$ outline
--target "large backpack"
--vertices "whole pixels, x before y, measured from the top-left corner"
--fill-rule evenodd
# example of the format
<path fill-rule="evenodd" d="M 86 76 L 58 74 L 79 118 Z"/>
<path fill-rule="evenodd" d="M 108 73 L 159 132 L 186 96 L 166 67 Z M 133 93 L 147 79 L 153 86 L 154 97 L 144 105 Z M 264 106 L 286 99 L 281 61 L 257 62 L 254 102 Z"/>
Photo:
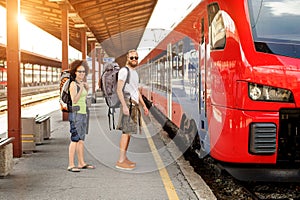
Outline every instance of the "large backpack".
<path fill-rule="evenodd" d="M 113 63 L 105 63 L 104 67 L 104 71 L 101 77 L 101 89 L 103 92 L 106 103 L 108 107 L 108 108 L 109 127 L 111 131 L 111 117 L 112 115 L 113 129 L 115 129 L 114 118 L 115 109 L 120 107 L 120 101 L 117 94 L 117 90 L 118 74 L 120 68 L 117 64 Z M 130 75 L 128 67 L 124 67 L 127 69 L 127 76 L 126 81 L 124 85 L 127 83 L 129 83 L 129 79 Z"/>
<path fill-rule="evenodd" d="M 66 112 L 70 112 L 75 111 L 72 106 L 72 101 L 69 89 L 70 87 L 70 83 L 75 79 L 71 77 L 70 71 L 69 69 L 61 72 L 60 83 L 60 98 L 59 100 L 61 111 Z M 77 84 L 77 93 L 80 89 L 78 85 Z"/>
<path fill-rule="evenodd" d="M 60 97 L 59 101 L 60 103 L 60 107 L 63 112 L 70 112 L 70 108 L 72 107 L 72 102 L 69 90 L 70 84 L 70 71 L 68 70 L 66 70 L 61 72 L 60 83 Z"/>

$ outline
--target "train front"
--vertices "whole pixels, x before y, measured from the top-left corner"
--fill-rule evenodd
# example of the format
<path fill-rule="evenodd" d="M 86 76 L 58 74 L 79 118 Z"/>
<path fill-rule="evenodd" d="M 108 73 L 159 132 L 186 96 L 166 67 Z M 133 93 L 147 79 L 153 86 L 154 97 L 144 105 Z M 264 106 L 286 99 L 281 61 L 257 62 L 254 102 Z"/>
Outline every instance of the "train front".
<path fill-rule="evenodd" d="M 225 3 L 228 10 L 224 9 L 218 17 L 218 21 L 222 17 L 226 32 L 226 43 L 224 51 L 210 51 L 210 67 L 207 73 L 211 75 L 208 84 L 208 106 L 208 114 L 210 121 L 210 131 L 211 155 L 216 159 L 225 163 L 224 165 L 230 173 L 242 180 L 247 180 L 251 179 L 260 180 L 277 177 L 276 181 L 300 181 L 300 167 L 300 28 L 299 11 L 300 0 L 292 1 L 283 1 L 271 0 L 263 1 L 249 0 L 243 5 L 238 5 L 233 1 Z M 222 10 L 222 2 L 219 6 Z"/>

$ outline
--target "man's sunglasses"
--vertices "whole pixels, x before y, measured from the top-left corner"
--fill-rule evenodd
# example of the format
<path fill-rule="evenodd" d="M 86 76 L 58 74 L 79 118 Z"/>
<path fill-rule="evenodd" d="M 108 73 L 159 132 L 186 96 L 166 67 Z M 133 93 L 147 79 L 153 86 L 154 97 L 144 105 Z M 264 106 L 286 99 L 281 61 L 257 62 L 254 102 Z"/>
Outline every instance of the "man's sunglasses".
<path fill-rule="evenodd" d="M 139 57 L 135 56 L 134 57 L 133 56 L 129 57 L 130 59 L 131 60 L 135 60 L 133 59 L 138 60 Z"/>

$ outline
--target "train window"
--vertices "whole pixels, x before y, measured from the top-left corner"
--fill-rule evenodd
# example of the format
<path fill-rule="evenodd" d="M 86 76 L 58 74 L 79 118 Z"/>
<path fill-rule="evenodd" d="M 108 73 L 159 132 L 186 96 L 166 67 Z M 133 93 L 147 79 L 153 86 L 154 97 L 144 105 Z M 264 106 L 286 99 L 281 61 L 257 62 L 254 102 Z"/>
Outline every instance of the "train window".
<path fill-rule="evenodd" d="M 156 70 L 155 63 L 151 63 L 150 65 L 151 73 L 151 82 L 150 80 L 152 87 L 152 91 L 155 86 L 156 88 L 156 80 L 157 74 Z"/>
<path fill-rule="evenodd" d="M 209 5 L 208 9 L 209 11 L 209 24 L 211 44 L 211 49 L 224 49 L 226 40 L 226 35 L 222 13 L 219 9 L 219 8 L 218 4 L 214 3 L 214 4 Z"/>
<path fill-rule="evenodd" d="M 198 71 L 199 69 L 198 64 L 198 60 L 199 58 L 196 50 L 194 49 L 191 50 L 191 51 L 185 54 L 185 57 L 187 65 L 187 78 L 188 82 L 187 84 L 188 86 L 186 92 L 191 100 L 196 100 L 197 95 L 198 91 L 197 92 L 198 84 Z"/>
<path fill-rule="evenodd" d="M 204 32 L 205 34 L 204 29 L 204 18 L 202 18 L 201 21 L 201 43 L 202 45 L 205 41 L 204 40 L 205 35 Z"/>
<path fill-rule="evenodd" d="M 172 56 L 173 62 L 172 63 L 173 71 L 175 71 L 173 70 L 177 68 L 177 56 L 178 58 L 177 53 L 177 47 L 175 44 L 172 48 Z"/>
<path fill-rule="evenodd" d="M 179 77 L 182 77 L 183 75 L 183 61 L 184 63 L 183 53 L 184 49 L 183 48 L 184 44 L 183 46 L 183 41 L 181 41 L 179 45 L 179 50 L 178 59 L 179 57 L 178 64 L 178 73 Z"/>
<path fill-rule="evenodd" d="M 208 12 L 209 26 L 211 26 L 211 24 L 214 18 L 220 9 L 219 8 L 218 4 L 217 3 L 213 3 L 209 5 L 208 8 Z"/>
<path fill-rule="evenodd" d="M 182 77 L 184 73 L 183 70 L 183 50 L 184 44 L 183 46 L 183 41 L 180 41 L 178 44 L 174 45 L 172 55 L 172 64 L 173 68 L 172 71 L 172 76 L 173 78 L 177 78 Z"/>
<path fill-rule="evenodd" d="M 180 59 L 178 55 L 176 54 L 174 54 L 173 57 L 173 65 L 172 76 L 173 78 L 177 78 L 178 77 L 178 73 L 179 61 L 180 63 L 179 59 Z"/>
<path fill-rule="evenodd" d="M 178 52 L 183 52 L 183 41 L 180 41 L 178 47 Z"/>
<path fill-rule="evenodd" d="M 248 0 L 248 4 L 253 38 L 256 50 L 257 51 L 267 53 L 280 55 L 292 57 L 296 58 L 300 58 L 300 21 L 299 19 L 300 15 L 300 11 L 298 8 L 300 5 L 300 0 L 282 2 L 277 0 L 266 0 L 262 1 L 252 0 Z"/>
<path fill-rule="evenodd" d="M 160 72 L 159 67 L 159 66 L 158 62 L 155 62 L 155 87 L 158 88 L 159 86 L 158 85 L 160 77 L 159 70 Z"/>
<path fill-rule="evenodd" d="M 161 90 L 166 90 L 166 72 L 165 74 L 166 70 L 165 72 L 166 66 L 165 68 L 166 60 L 164 57 L 162 60 L 161 58 L 159 65 L 160 63 L 160 86 Z"/>

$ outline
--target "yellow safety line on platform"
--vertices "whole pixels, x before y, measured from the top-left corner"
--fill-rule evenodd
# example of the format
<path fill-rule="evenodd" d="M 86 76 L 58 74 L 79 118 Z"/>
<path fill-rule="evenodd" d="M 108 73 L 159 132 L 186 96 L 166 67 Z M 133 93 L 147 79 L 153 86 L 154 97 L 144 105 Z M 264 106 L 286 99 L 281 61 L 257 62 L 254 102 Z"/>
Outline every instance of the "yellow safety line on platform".
<path fill-rule="evenodd" d="M 177 194 L 173 184 L 166 169 L 160 156 L 158 152 L 147 127 L 146 126 L 142 128 L 144 128 L 145 134 L 147 138 L 148 142 L 149 145 L 155 161 L 157 166 L 159 170 L 160 175 L 162 179 L 165 189 L 170 200 L 179 200 L 179 198 Z M 145 124 L 143 120 L 142 118 L 142 124 Z"/>

